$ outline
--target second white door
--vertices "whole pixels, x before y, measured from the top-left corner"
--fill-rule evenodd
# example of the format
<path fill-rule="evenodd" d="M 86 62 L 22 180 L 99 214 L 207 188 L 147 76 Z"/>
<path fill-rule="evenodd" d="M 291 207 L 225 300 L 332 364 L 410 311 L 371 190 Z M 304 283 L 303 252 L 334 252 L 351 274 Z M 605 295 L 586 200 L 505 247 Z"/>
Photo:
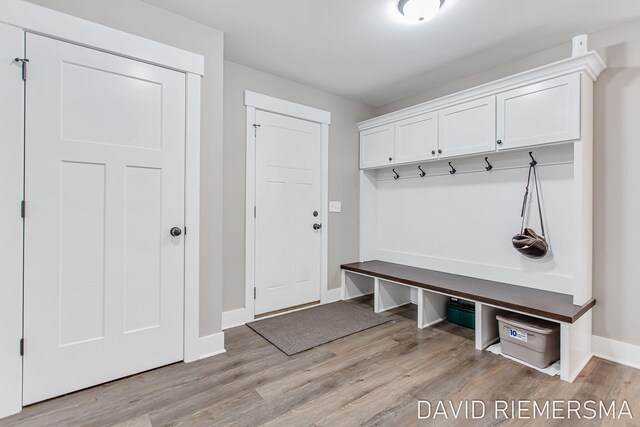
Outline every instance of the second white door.
<path fill-rule="evenodd" d="M 321 238 L 323 219 L 321 176 L 321 128 L 319 124 L 271 113 L 258 111 L 256 115 L 257 132 L 256 137 L 256 169 L 255 314 L 257 315 L 313 302 L 320 300 L 321 250 Z"/>
<path fill-rule="evenodd" d="M 30 59 L 26 101 L 25 190 L 27 204 L 24 233 L 24 405 L 177 361 L 183 358 L 184 239 L 182 232 L 184 216 L 185 76 L 181 73 L 28 33 L 27 50 Z"/>

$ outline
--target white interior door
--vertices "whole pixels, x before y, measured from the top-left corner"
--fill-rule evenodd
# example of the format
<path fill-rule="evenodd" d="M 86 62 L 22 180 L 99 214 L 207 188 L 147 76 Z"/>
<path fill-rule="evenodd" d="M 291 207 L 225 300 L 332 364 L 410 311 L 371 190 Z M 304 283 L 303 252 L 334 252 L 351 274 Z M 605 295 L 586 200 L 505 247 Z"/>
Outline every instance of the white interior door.
<path fill-rule="evenodd" d="M 184 227 L 184 211 L 185 77 L 180 73 L 36 35 L 28 34 L 27 55 L 30 60 L 26 95 L 25 191 L 27 206 L 25 223 L 24 328 L 25 343 L 23 404 L 31 403 L 183 359 L 184 236 L 175 237 L 170 234 L 171 227 Z"/>
<path fill-rule="evenodd" d="M 270 113 L 257 111 L 256 122 L 259 126 L 256 138 L 256 220 L 255 283 L 256 288 L 255 311 L 256 315 L 320 300 L 321 227 L 324 211 L 321 201 L 321 128 L 319 124 Z"/>

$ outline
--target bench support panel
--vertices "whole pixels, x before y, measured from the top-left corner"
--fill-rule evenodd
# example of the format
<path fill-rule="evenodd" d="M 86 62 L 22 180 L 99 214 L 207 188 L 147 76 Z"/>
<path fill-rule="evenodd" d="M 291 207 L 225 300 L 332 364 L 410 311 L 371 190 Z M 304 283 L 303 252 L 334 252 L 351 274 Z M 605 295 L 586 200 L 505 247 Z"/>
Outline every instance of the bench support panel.
<path fill-rule="evenodd" d="M 590 310 L 573 324 L 561 323 L 560 339 L 561 363 L 561 379 L 568 382 L 573 382 L 592 357 L 592 345 L 591 341 L 592 337 L 592 311 Z"/>
<path fill-rule="evenodd" d="M 374 278 L 355 273 L 351 273 L 345 270 L 341 270 L 341 278 L 342 284 L 341 291 L 342 295 L 341 296 L 342 300 L 347 300 L 374 293 Z"/>
<path fill-rule="evenodd" d="M 501 310 L 491 306 L 475 302 L 475 324 L 476 328 L 475 339 L 475 346 L 477 350 L 483 350 L 485 349 L 499 340 L 499 331 L 496 316 Z"/>
<path fill-rule="evenodd" d="M 427 291 L 422 289 L 418 289 L 418 328 L 423 329 L 447 319 L 447 304 L 450 297 L 440 294 Z"/>
<path fill-rule="evenodd" d="M 394 283 L 379 279 L 375 279 L 374 286 L 375 290 L 374 301 L 374 309 L 376 313 L 378 313 L 402 306 L 411 303 L 411 288 L 407 286 Z"/>

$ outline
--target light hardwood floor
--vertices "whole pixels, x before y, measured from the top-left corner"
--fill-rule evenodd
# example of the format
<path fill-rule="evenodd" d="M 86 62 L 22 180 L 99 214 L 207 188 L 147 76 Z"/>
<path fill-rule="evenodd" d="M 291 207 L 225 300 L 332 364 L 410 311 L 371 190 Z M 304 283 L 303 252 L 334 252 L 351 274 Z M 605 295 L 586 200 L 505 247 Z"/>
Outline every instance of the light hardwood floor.
<path fill-rule="evenodd" d="M 640 417 L 640 371 L 595 358 L 572 385 L 485 351 L 475 351 L 472 331 L 445 323 L 423 330 L 415 328 L 415 309 L 398 308 L 389 314 L 393 321 L 291 357 L 285 355 L 251 330 L 244 326 L 225 331 L 227 353 L 191 364 L 175 364 L 31 406 L 18 415 L 0 421 L 2 426 L 213 426 L 224 425 L 247 426 L 317 426 L 510 425 L 638 425 L 637 420 L 566 421 L 494 419 L 492 405 L 495 400 L 603 400 L 607 402 L 628 400 L 635 418 Z M 436 418 L 418 421 L 418 400 L 450 400 L 455 403 L 473 399 L 486 402 L 487 416 L 482 420 Z M 355 304 L 371 304 L 361 300 Z"/>

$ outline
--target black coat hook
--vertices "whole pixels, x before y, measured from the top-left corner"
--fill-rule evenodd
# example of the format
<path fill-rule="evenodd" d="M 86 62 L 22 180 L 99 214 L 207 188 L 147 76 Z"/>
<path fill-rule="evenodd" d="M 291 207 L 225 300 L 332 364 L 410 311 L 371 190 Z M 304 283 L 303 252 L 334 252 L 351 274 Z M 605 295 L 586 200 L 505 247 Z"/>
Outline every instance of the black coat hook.
<path fill-rule="evenodd" d="M 392 170 L 394 174 L 394 179 L 396 180 L 400 178 L 399 174 L 397 173 L 395 169 L 392 169 Z"/>
<path fill-rule="evenodd" d="M 493 167 L 490 163 L 487 156 L 486 158 L 485 156 L 485 160 L 488 166 L 487 166 L 484 168 L 488 171 L 490 171 L 494 168 Z"/>
<path fill-rule="evenodd" d="M 529 155 L 532 161 L 530 164 L 531 167 L 533 167 L 537 165 L 538 163 L 534 158 L 532 154 L 534 152 L 530 151 L 532 152 L 529 152 Z"/>
<path fill-rule="evenodd" d="M 424 177 L 426 176 L 426 172 L 422 169 L 420 165 L 419 164 L 418 168 L 420 171 L 420 177 Z"/>
<path fill-rule="evenodd" d="M 450 174 L 452 175 L 456 173 L 458 171 L 453 167 L 451 162 L 448 163 L 451 168 Z"/>

